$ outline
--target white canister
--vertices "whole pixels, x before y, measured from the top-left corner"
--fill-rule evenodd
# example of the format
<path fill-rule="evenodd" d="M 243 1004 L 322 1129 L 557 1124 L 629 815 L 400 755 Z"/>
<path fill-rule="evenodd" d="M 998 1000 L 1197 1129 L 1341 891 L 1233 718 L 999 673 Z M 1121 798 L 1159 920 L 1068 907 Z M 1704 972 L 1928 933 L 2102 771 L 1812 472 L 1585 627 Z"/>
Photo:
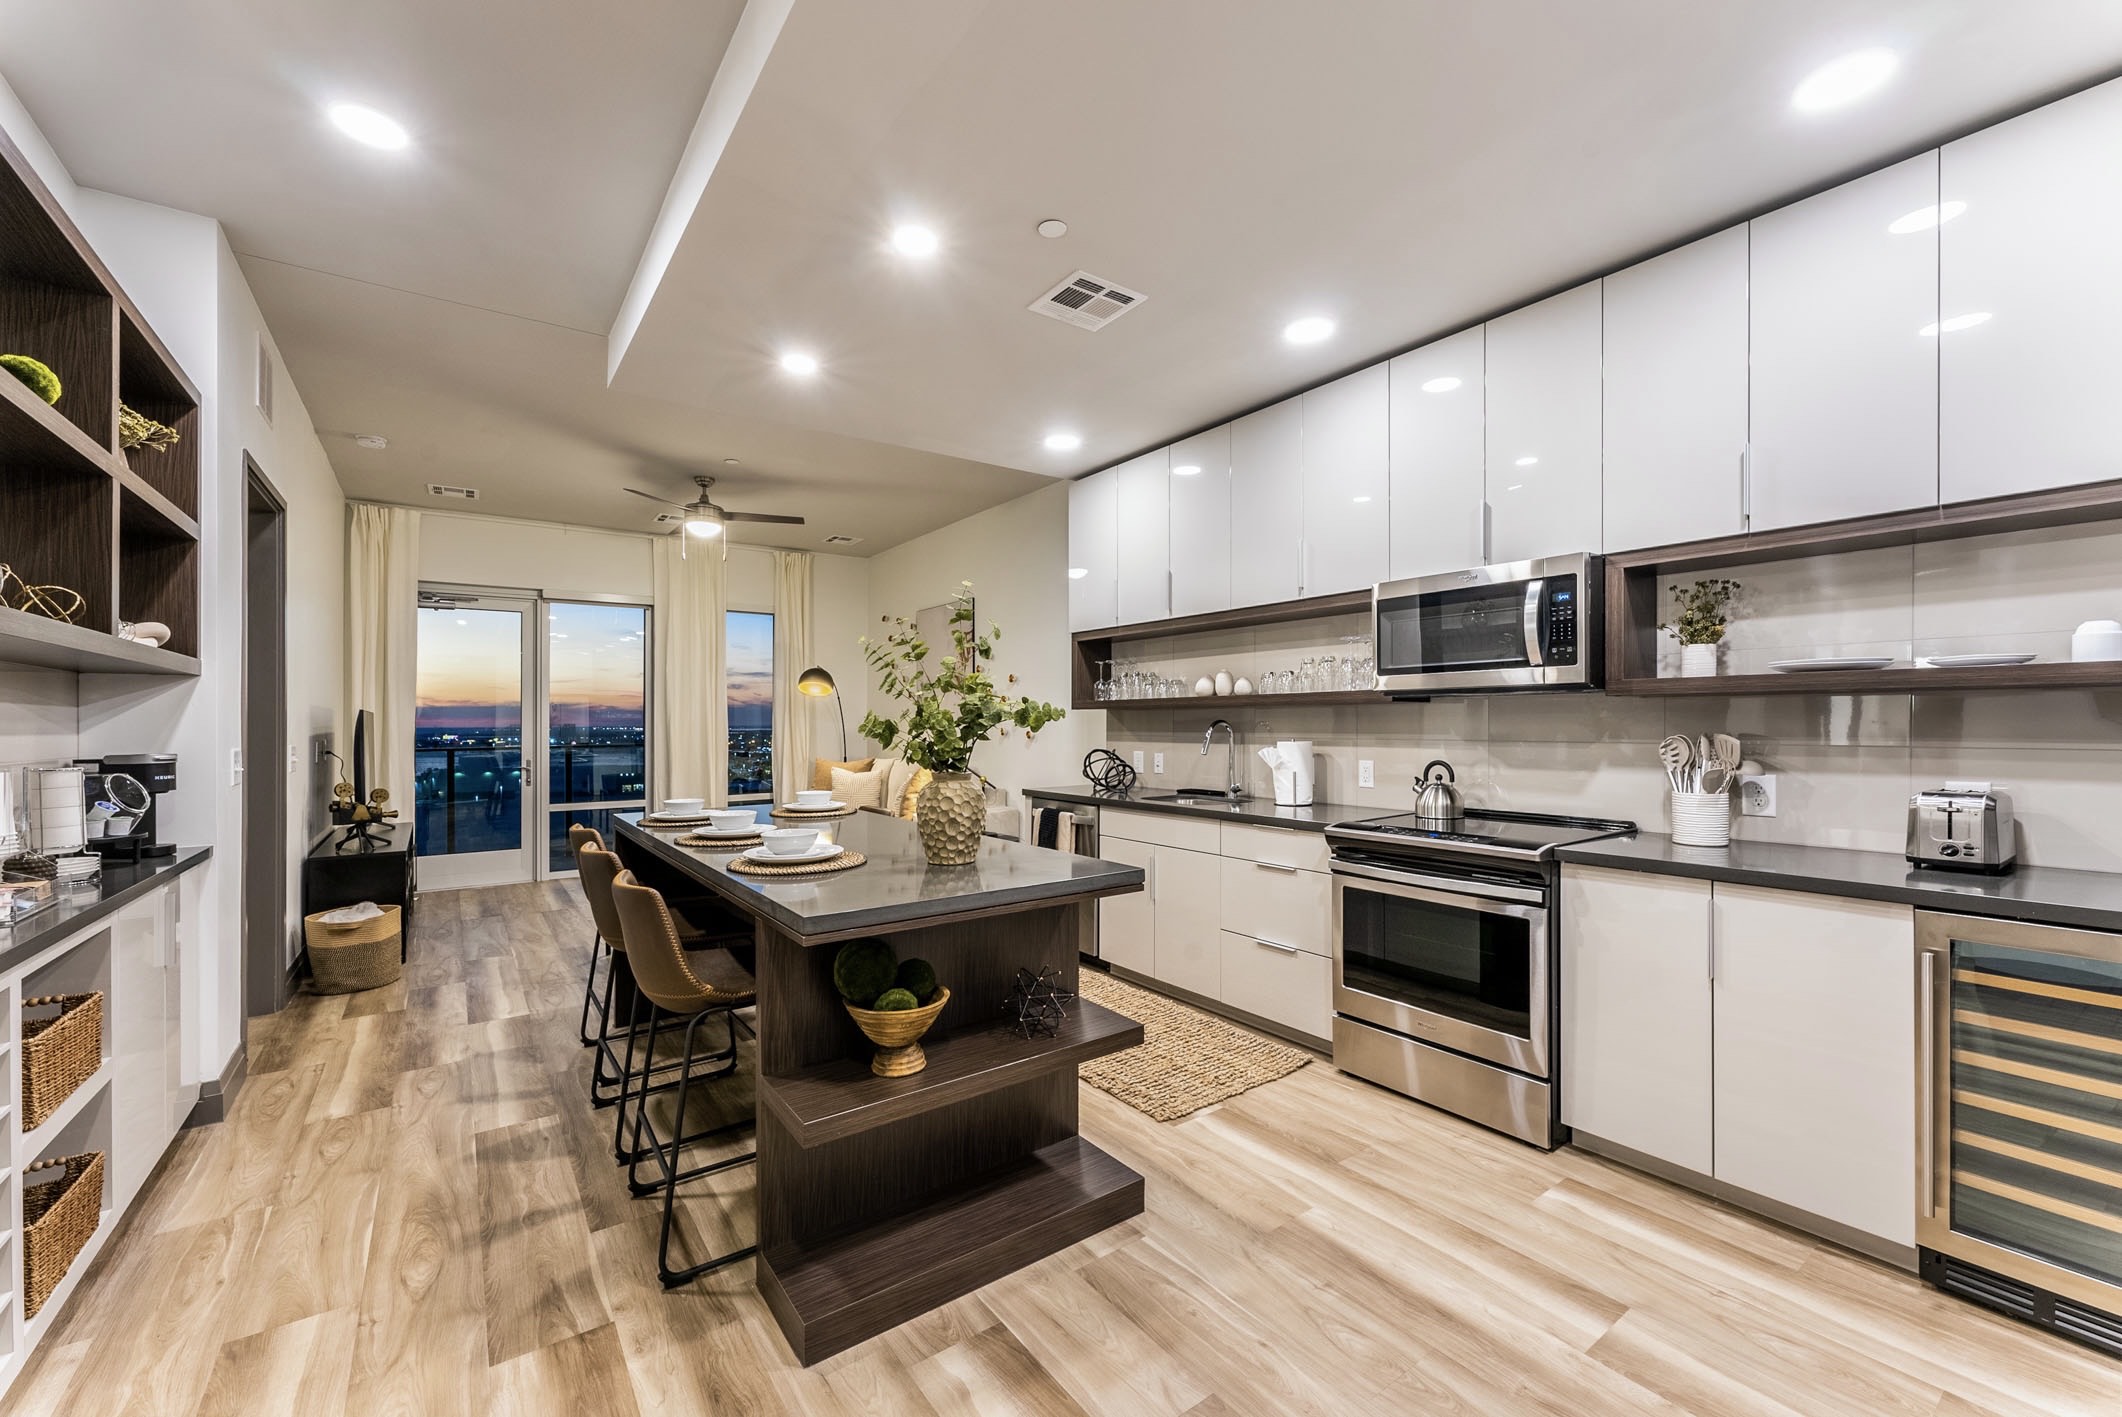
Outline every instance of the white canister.
<path fill-rule="evenodd" d="M 1215 683 L 1213 679 L 1207 676 L 1202 676 L 1195 682 L 1193 690 L 1195 697 L 1208 697 L 1213 695 L 1215 691 Z"/>
<path fill-rule="evenodd" d="M 1218 671 L 1215 676 L 1214 681 L 1215 694 L 1220 697 L 1228 697 L 1232 695 L 1234 686 L 1232 677 L 1228 671 Z"/>
<path fill-rule="evenodd" d="M 1674 791 L 1670 795 L 1671 839 L 1675 844 L 1702 847 L 1726 847 L 1730 840 L 1731 799 L 1728 793 L 1694 793 Z"/>
<path fill-rule="evenodd" d="M 1248 678 L 1241 676 L 1234 680 L 1232 693 L 1239 696 L 1251 695 L 1254 691 L 1254 686 Z"/>
<path fill-rule="evenodd" d="M 1702 644 L 1681 644 L 1681 677 L 1714 677 L 1717 673 L 1717 657 L 1719 645 L 1715 643 Z"/>
<path fill-rule="evenodd" d="M 2089 662 L 2122 660 L 2122 622 L 2110 619 L 2082 622 L 2071 636 L 2071 657 L 2074 662 Z"/>

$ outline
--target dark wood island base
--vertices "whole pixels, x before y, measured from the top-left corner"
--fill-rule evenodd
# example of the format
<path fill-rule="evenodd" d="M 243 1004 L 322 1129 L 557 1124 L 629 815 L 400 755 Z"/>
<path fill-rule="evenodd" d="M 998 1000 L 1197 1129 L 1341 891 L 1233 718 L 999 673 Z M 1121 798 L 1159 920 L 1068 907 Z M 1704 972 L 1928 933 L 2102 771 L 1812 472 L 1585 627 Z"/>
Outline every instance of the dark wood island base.
<path fill-rule="evenodd" d="M 969 867 L 928 867 L 909 824 L 868 815 L 841 821 L 838 839 L 869 856 L 868 864 L 839 876 L 768 885 L 725 871 L 726 856 L 692 852 L 631 822 L 620 825 L 620 853 L 644 882 L 710 888 L 755 919 L 758 1045 L 756 1282 L 799 1360 L 808 1366 L 1143 1211 L 1143 1178 L 1078 1134 L 1078 1063 L 1141 1042 L 1141 1025 L 1087 1000 L 1072 1001 L 1055 1036 L 1024 1038 L 1001 1013 L 1019 968 L 1050 970 L 1071 991 L 1097 896 L 1142 889 L 1139 869 L 996 841 Z M 883 938 L 901 959 L 927 959 L 952 996 L 922 1043 L 928 1067 L 905 1078 L 877 1078 L 868 1067 L 874 1048 L 852 1022 L 832 982 L 837 945 L 854 938 Z"/>

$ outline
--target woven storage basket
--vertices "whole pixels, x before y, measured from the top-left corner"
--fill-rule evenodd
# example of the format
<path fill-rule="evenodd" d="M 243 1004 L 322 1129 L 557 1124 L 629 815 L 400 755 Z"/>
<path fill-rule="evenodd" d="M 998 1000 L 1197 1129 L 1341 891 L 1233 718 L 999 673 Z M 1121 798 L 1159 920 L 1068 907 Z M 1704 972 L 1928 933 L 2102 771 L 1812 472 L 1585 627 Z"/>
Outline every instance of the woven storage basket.
<path fill-rule="evenodd" d="M 339 926 L 323 922 L 319 913 L 304 917 L 313 988 L 320 993 L 334 994 L 362 991 L 386 985 L 401 978 L 401 908 L 385 904 L 382 916 Z"/>
<path fill-rule="evenodd" d="M 100 1152 L 44 1159 L 27 1168 L 27 1175 L 55 1166 L 65 1169 L 61 1178 L 39 1184 L 25 1184 L 23 1190 L 25 1319 L 36 1315 L 99 1226 L 102 1204 L 105 1156 Z"/>
<path fill-rule="evenodd" d="M 44 1122 L 101 1064 L 104 999 L 102 992 L 28 997 L 22 1002 L 22 1129 L 28 1132 Z"/>

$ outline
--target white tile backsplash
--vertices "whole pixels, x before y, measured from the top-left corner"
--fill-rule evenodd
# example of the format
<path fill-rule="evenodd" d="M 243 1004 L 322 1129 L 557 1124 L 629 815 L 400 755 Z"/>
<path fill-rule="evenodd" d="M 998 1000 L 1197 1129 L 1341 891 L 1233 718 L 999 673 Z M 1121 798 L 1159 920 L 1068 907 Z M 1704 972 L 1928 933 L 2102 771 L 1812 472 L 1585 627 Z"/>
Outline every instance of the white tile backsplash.
<path fill-rule="evenodd" d="M 73 759 L 79 751 L 78 676 L 70 671 L 0 664 L 0 763 L 44 762 Z"/>

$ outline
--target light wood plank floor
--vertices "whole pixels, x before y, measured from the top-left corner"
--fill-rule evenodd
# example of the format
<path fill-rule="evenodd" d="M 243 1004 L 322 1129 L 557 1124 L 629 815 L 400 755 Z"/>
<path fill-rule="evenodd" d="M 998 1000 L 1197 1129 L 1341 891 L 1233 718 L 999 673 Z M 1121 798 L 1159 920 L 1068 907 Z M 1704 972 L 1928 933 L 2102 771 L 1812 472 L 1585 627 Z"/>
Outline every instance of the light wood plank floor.
<path fill-rule="evenodd" d="M 1147 1214 L 811 1370 L 796 1368 L 741 1265 L 669 1295 L 653 1279 L 654 1202 L 630 1198 L 609 1158 L 609 1112 L 591 1113 L 582 1093 L 589 1058 L 573 1036 L 589 924 L 571 883 L 425 896 L 406 983 L 364 996 L 304 999 L 254 1029 L 250 1080 L 226 1124 L 186 1134 L 5 1404 L 4 1414 L 381 1414 L 884 1413 L 1480 1413 L 1937 1414 L 2122 1413 L 2122 1364 L 1935 1294 L 1905 1276 L 1580 1153 L 1540 1154 L 1316 1065 L 1179 1123 L 1162 1126 L 1086 1089 L 1084 1131 L 1148 1177 Z M 690 1225 L 718 1242 L 748 1226 L 743 1172 L 690 1200 Z"/>

